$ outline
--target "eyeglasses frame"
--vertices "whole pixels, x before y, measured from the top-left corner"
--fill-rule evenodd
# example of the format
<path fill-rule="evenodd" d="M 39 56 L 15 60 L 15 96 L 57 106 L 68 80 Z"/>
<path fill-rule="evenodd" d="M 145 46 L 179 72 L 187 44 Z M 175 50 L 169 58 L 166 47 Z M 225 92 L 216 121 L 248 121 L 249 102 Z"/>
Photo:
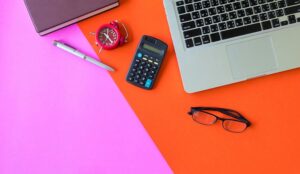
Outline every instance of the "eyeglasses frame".
<path fill-rule="evenodd" d="M 193 117 L 195 112 L 202 112 L 213 116 L 217 119 L 211 124 L 204 124 L 197 121 L 193 118 L 193 120 L 200 124 L 205 125 L 210 125 L 215 124 L 218 120 L 222 121 L 222 125 L 224 129 L 230 132 L 238 133 L 242 133 L 241 132 L 237 132 L 231 131 L 225 128 L 223 123 L 228 120 L 229 121 L 233 121 L 245 123 L 247 127 L 246 126 L 245 131 L 250 125 L 251 127 L 251 122 L 244 117 L 243 115 L 236 111 L 231 109 L 214 107 L 191 107 L 191 111 L 187 113 Z M 209 112 L 210 111 L 216 111 L 236 119 L 222 118 L 214 114 Z"/>

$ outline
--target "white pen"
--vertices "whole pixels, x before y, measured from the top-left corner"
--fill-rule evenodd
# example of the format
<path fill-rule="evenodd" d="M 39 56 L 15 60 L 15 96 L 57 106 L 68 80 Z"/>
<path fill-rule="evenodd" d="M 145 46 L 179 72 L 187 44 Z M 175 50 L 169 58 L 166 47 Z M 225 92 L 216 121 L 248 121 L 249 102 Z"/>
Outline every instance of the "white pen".
<path fill-rule="evenodd" d="M 70 46 L 60 42 L 56 41 L 54 41 L 53 45 L 64 50 L 70 53 L 87 61 L 94 64 L 99 66 L 109 71 L 114 71 L 114 69 L 107 65 L 99 61 L 97 61 L 97 60 L 82 53 L 74 48 L 70 47 Z"/>

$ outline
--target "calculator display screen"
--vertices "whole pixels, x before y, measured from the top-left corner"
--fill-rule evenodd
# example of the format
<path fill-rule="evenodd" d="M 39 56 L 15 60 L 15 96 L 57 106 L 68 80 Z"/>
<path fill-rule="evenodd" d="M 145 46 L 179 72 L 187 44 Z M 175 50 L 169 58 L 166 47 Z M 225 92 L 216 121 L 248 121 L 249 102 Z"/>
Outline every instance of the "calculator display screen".
<path fill-rule="evenodd" d="M 147 50 L 161 55 L 163 52 L 163 51 L 152 46 L 147 44 L 143 44 L 143 48 Z"/>

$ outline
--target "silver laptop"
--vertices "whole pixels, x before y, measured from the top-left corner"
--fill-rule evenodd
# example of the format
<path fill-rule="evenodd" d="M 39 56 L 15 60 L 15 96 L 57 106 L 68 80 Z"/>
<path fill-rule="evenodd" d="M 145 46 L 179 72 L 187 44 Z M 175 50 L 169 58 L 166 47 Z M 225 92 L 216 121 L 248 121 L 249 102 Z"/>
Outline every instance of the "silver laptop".
<path fill-rule="evenodd" d="M 178 61 L 184 88 L 186 92 L 192 93 L 250 79 L 275 73 L 299 67 L 300 65 L 300 0 L 164 0 L 164 4 L 169 25 Z"/>

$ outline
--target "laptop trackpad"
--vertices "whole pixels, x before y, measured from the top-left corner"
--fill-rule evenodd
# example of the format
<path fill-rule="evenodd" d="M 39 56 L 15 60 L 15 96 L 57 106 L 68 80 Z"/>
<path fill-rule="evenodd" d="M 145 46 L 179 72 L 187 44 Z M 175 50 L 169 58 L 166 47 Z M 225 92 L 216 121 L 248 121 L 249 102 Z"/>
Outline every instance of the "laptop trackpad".
<path fill-rule="evenodd" d="M 253 77 L 266 74 L 271 71 L 275 70 L 277 68 L 277 64 L 271 38 L 269 37 L 264 37 L 262 38 L 256 39 L 248 41 L 241 42 L 227 46 L 227 52 L 234 79 L 237 80 L 242 80 Z"/>

